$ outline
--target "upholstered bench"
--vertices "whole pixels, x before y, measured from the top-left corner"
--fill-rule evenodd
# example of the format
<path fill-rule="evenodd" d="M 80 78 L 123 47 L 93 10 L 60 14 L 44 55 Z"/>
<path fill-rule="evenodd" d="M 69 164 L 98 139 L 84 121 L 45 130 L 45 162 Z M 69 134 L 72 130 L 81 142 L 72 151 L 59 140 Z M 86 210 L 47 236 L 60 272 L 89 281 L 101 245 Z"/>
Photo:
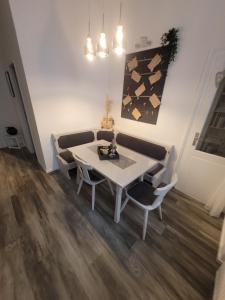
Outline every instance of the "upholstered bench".
<path fill-rule="evenodd" d="M 134 151 L 149 157 L 157 161 L 159 161 L 158 162 L 154 168 L 150 170 L 149 171 L 146 175 L 146 179 L 151 182 L 152 182 L 153 186 L 156 187 L 161 183 L 161 180 L 163 175 L 166 170 L 171 150 L 171 148 L 167 146 L 163 146 L 146 140 L 122 133 L 118 133 L 116 137 L 116 142 L 120 145 L 130 149 Z"/>
<path fill-rule="evenodd" d="M 59 167 L 63 174 L 69 179 L 71 178 L 70 176 L 71 170 L 75 169 L 76 168 L 76 164 L 72 154 L 68 149 L 68 148 L 88 143 L 92 142 L 97 139 L 97 140 L 101 140 L 103 139 L 107 141 L 111 142 L 114 137 L 114 133 L 112 131 L 106 130 L 91 130 L 89 131 L 75 132 L 59 134 L 53 134 L 52 136 L 56 153 L 56 157 L 59 165 Z"/>
<path fill-rule="evenodd" d="M 170 148 L 166 146 L 160 145 L 140 138 L 125 134 L 120 132 L 115 135 L 113 131 L 107 130 L 91 130 L 87 131 L 59 134 L 54 134 L 52 135 L 56 152 L 56 156 L 60 169 L 65 176 L 70 179 L 70 171 L 76 168 L 76 164 L 71 152 L 68 149 L 68 148 L 92 142 L 95 140 L 105 140 L 111 142 L 116 135 L 116 142 L 120 145 L 142 154 L 156 160 L 158 162 L 156 166 L 146 174 L 146 179 L 152 182 L 155 187 L 161 183 L 161 179 L 163 175 L 167 168 L 168 161 L 170 154 Z"/>
<path fill-rule="evenodd" d="M 76 146 L 83 144 L 92 142 L 95 140 L 95 136 L 94 131 L 84 131 L 82 132 L 77 132 L 61 134 L 54 134 L 52 135 L 55 148 L 56 152 L 56 156 L 59 166 L 60 169 L 65 176 L 69 179 L 70 179 L 70 170 L 76 168 L 76 164 L 71 152 L 68 149 L 68 148 Z"/>

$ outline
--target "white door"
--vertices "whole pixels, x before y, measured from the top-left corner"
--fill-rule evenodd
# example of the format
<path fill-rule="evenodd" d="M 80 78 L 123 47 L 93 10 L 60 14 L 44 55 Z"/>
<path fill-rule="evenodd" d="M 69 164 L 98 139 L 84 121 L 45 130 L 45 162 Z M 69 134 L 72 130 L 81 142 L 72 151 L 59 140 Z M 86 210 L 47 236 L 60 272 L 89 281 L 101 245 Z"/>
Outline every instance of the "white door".
<path fill-rule="evenodd" d="M 223 157 L 196 150 L 197 143 L 193 143 L 196 133 L 201 133 L 214 99 L 217 89 L 215 82 L 215 78 L 217 73 L 225 70 L 225 49 L 213 51 L 210 55 L 203 74 L 199 90 L 199 100 L 184 142 L 183 152 L 177 166 L 177 170 L 179 174 L 179 180 L 177 185 L 177 189 L 194 198 L 203 203 L 207 203 L 214 193 L 217 187 L 221 184 L 225 177 L 225 158 Z"/>

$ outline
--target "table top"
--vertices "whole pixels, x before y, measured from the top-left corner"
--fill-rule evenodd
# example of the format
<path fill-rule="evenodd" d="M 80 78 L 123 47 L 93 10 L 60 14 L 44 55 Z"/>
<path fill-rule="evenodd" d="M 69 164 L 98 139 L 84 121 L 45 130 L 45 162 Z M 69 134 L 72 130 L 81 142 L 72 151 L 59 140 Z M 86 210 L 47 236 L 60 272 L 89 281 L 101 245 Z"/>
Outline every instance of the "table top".
<path fill-rule="evenodd" d="M 103 175 L 119 186 L 124 188 L 130 183 L 141 176 L 146 172 L 154 167 L 158 162 L 158 161 L 145 156 L 138 153 L 127 148 L 117 145 L 117 150 L 120 156 L 119 161 L 104 160 L 100 160 L 97 151 L 97 146 L 106 146 L 110 143 L 104 140 L 99 140 L 93 142 L 69 148 L 68 148 L 73 154 L 78 156 L 81 159 L 85 161 L 89 164 L 95 169 Z"/>

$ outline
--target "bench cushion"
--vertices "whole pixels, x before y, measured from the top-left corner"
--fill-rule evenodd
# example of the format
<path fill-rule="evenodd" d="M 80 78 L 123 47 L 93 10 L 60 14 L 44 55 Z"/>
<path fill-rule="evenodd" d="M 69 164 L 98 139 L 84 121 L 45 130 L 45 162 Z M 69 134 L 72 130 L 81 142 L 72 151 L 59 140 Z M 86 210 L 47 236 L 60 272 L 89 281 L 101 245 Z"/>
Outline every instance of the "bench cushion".
<path fill-rule="evenodd" d="M 71 163 L 75 161 L 75 160 L 72 154 L 69 150 L 66 150 L 60 153 L 59 154 L 60 157 L 64 159 L 67 163 Z"/>
<path fill-rule="evenodd" d="M 148 172 L 148 176 L 149 175 L 153 177 L 154 176 L 160 171 L 164 168 L 164 167 L 165 166 L 160 163 L 158 163 L 153 169 Z"/>
<path fill-rule="evenodd" d="M 114 133 L 111 131 L 101 130 L 97 132 L 97 140 L 105 140 L 109 142 L 111 142 L 112 141 L 114 137 Z"/>
<path fill-rule="evenodd" d="M 160 161 L 165 159 L 167 152 L 165 148 L 165 147 L 146 141 L 125 134 L 119 133 L 118 132 L 116 139 L 117 143 L 122 146 L 126 147 L 139 153 L 152 158 Z"/>
<path fill-rule="evenodd" d="M 58 138 L 58 144 L 61 149 L 64 149 L 80 145 L 91 142 L 93 142 L 95 138 L 94 135 L 95 134 L 91 131 L 85 131 L 87 132 L 83 132 L 70 134 L 63 135 Z"/>

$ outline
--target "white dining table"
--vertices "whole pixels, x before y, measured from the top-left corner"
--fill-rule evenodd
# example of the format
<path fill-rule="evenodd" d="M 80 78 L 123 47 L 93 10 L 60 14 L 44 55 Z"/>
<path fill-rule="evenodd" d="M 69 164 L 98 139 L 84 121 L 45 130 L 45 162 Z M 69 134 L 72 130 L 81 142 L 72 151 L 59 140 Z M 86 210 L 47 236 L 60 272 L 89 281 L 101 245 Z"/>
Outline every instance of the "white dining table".
<path fill-rule="evenodd" d="M 85 161 L 96 170 L 116 185 L 116 199 L 114 215 L 114 220 L 117 224 L 120 220 L 120 213 L 122 196 L 122 192 L 125 187 L 138 178 L 143 179 L 143 175 L 148 171 L 152 169 L 159 161 L 150 158 L 141 154 L 119 145 L 117 145 L 117 151 L 120 156 L 119 160 L 100 160 L 97 151 L 97 146 L 106 146 L 110 143 L 104 140 L 99 140 L 93 142 L 69 148 L 73 155 L 76 156 Z"/>

